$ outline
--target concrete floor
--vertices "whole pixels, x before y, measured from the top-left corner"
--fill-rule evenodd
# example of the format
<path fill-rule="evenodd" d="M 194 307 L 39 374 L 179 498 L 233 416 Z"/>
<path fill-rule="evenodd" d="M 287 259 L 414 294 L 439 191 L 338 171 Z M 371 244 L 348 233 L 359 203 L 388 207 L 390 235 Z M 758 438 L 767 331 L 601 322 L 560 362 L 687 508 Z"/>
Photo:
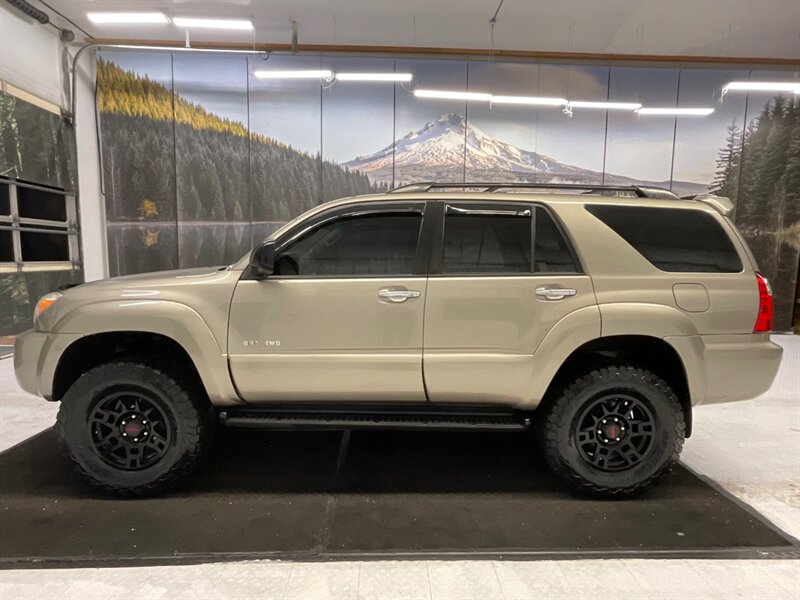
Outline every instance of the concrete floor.
<path fill-rule="evenodd" d="M 705 598 L 800 599 L 800 561 L 796 560 L 626 560 L 536 561 L 388 561 L 305 563 L 263 561 L 181 566 L 54 570 L 0 570 L 0 600 L 31 598 L 240 598 L 567 598 Z M 753 401 L 696 408 L 693 434 L 684 449 L 683 460 L 689 467 L 711 478 L 756 509 L 789 534 L 800 539 L 800 336 L 773 336 L 785 349 L 784 360 L 774 385 L 767 393 Z M 8 448 L 53 424 L 57 406 L 24 394 L 14 382 L 12 361 L 0 359 L 0 451 Z"/>

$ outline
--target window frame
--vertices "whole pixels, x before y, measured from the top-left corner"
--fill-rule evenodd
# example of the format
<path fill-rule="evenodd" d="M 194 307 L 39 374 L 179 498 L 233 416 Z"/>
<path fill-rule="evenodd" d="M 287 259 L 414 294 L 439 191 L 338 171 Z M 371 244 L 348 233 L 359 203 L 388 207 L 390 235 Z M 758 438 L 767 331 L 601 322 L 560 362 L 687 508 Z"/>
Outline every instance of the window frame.
<path fill-rule="evenodd" d="M 319 227 L 336 220 L 378 214 L 418 214 L 420 218 L 420 227 L 415 250 L 412 274 L 353 274 L 307 275 L 270 275 L 266 280 L 342 280 L 365 279 L 403 279 L 425 277 L 427 273 L 429 246 L 426 242 L 426 210 L 429 203 L 422 201 L 400 201 L 398 202 L 382 202 L 356 203 L 339 206 L 318 214 L 292 228 L 275 241 L 275 258 L 279 257 L 281 252 L 291 244 Z"/>
<path fill-rule="evenodd" d="M 437 222 L 429 272 L 429 277 L 446 278 L 487 278 L 552 277 L 585 276 L 585 270 L 576 252 L 572 241 L 561 221 L 551 208 L 544 203 L 532 201 L 505 201 L 474 199 L 452 199 L 442 198 L 435 201 L 440 207 L 436 214 Z M 486 211 L 486 213 L 508 212 L 521 213 L 530 210 L 531 228 L 531 272 L 444 272 L 444 235 L 448 207 L 455 209 L 465 208 L 475 211 Z M 551 219 L 564 242 L 575 266 L 575 271 L 563 272 L 552 271 L 546 272 L 535 272 L 534 252 L 535 248 L 536 217 L 539 210 L 544 211 Z"/>
<path fill-rule="evenodd" d="M 75 195 L 60 189 L 26 183 L 11 179 L 0 178 L 0 185 L 7 186 L 9 194 L 10 215 L 0 215 L 0 229 L 11 232 L 13 261 L 0 263 L 0 273 L 76 270 L 82 267 L 79 238 L 78 210 Z M 63 197 L 66 207 L 66 221 L 59 221 L 25 217 L 20 217 L 18 193 L 19 188 L 38 190 Z M 63 261 L 40 261 L 24 260 L 22 253 L 21 233 L 36 233 L 66 235 L 68 239 L 68 259 Z"/>

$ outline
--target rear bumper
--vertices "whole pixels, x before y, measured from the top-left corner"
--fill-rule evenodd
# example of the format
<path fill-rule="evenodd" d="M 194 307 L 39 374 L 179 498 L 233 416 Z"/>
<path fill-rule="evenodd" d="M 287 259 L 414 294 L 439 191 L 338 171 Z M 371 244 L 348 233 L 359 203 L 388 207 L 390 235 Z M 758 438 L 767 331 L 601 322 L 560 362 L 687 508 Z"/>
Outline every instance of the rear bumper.
<path fill-rule="evenodd" d="M 679 353 L 686 369 L 693 405 L 717 403 L 751 399 L 761 395 L 769 389 L 779 369 L 783 351 L 780 346 L 770 341 L 769 334 L 734 334 L 728 335 L 673 336 L 665 338 Z"/>
<path fill-rule="evenodd" d="M 44 397 L 48 400 L 52 399 L 53 380 L 58 362 L 62 354 L 67 347 L 82 336 L 78 334 L 52 333 L 30 330 L 16 336 L 14 354 L 14 366 L 16 378 L 21 388 L 28 393 Z"/>

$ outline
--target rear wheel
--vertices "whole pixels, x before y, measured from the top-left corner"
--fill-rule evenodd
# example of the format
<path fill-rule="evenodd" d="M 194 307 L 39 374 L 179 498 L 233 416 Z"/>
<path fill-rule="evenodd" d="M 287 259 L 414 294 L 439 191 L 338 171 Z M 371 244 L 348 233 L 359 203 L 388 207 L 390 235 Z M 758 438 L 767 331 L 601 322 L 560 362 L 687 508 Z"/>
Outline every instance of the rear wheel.
<path fill-rule="evenodd" d="M 667 472 L 678 458 L 685 438 L 685 420 L 679 400 L 668 384 L 654 373 L 631 365 L 620 364 L 589 370 L 564 387 L 543 415 L 542 433 L 545 456 L 551 469 L 574 490 L 598 496 L 622 496 L 636 493 L 648 487 Z"/>
<path fill-rule="evenodd" d="M 81 376 L 65 394 L 58 415 L 57 428 L 67 455 L 76 471 L 85 481 L 107 493 L 120 496 L 140 496 L 158 493 L 170 487 L 194 469 L 208 447 L 212 423 L 210 405 L 189 381 L 140 362 L 123 360 L 98 366 Z"/>

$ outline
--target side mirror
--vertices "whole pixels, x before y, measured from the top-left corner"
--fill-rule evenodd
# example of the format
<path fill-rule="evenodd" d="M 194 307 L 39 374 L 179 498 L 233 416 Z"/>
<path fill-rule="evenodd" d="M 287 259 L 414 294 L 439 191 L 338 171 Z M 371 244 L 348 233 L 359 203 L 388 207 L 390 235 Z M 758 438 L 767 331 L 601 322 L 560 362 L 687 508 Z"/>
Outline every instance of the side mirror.
<path fill-rule="evenodd" d="M 275 248 L 273 242 L 267 242 L 257 247 L 254 251 L 251 260 L 250 267 L 253 274 L 258 278 L 266 278 L 274 272 Z"/>

